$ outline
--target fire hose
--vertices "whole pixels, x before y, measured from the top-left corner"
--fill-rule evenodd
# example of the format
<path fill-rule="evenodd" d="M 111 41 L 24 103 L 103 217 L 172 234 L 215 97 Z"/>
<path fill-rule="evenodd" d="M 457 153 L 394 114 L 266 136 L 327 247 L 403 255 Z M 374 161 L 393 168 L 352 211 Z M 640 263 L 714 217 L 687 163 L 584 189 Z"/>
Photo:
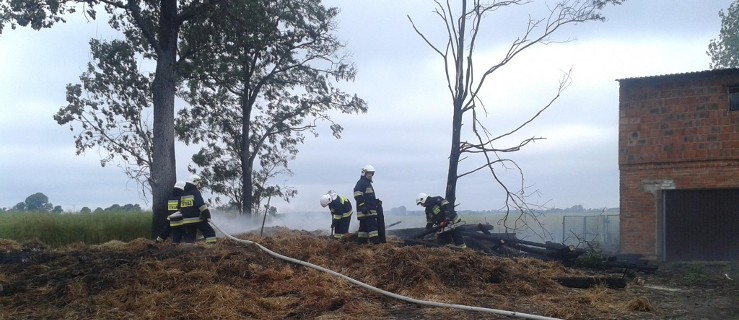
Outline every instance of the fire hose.
<path fill-rule="evenodd" d="M 528 319 L 545 320 L 559 320 L 558 318 L 554 318 L 518 312 L 465 305 L 444 303 L 416 299 L 397 294 L 374 287 L 342 274 L 326 268 L 293 258 L 282 255 L 272 251 L 258 243 L 248 240 L 237 238 L 225 232 L 209 219 L 209 223 L 226 237 L 240 243 L 255 245 L 261 250 L 273 257 L 324 272 L 344 279 L 354 284 L 364 288 L 393 298 L 412 303 L 429 306 L 451 308 L 471 311 L 475 311 Z"/>

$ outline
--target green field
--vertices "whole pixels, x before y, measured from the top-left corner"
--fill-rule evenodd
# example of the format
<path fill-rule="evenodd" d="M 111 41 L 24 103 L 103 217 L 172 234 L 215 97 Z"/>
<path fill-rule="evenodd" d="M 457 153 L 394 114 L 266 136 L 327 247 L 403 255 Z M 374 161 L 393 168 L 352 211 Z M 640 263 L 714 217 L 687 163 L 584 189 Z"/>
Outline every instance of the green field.
<path fill-rule="evenodd" d="M 152 218 L 151 212 L 127 212 L 123 213 L 115 212 L 66 214 L 43 213 L 23 212 L 19 213 L 0 213 L 0 239 L 8 239 L 20 242 L 32 240 L 38 240 L 49 246 L 58 247 L 79 242 L 87 244 L 101 244 L 112 240 L 129 241 L 138 238 L 150 238 Z"/>
<path fill-rule="evenodd" d="M 0 213 L 0 239 L 8 239 L 20 242 L 36 240 L 53 247 L 59 247 L 74 243 L 99 244 L 114 240 L 126 242 L 138 238 L 150 238 L 152 217 L 151 212 L 112 212 L 63 214 L 22 212 L 24 213 Z M 505 225 L 503 223 L 504 215 L 499 213 L 461 213 L 460 216 L 466 224 L 488 224 L 493 226 L 492 232 L 500 233 L 505 232 L 516 233 L 517 238 L 539 242 L 550 241 L 581 246 L 589 242 L 598 242 L 599 245 L 618 248 L 618 213 L 611 212 L 607 215 L 559 212 L 538 216 L 536 220 L 531 217 L 526 217 L 526 227 L 517 216 L 511 215 Z M 330 215 L 324 211 L 320 213 L 281 215 L 267 219 L 265 226 L 281 226 L 293 229 L 330 231 Z M 261 229 L 261 217 L 232 216 L 222 212 L 213 211 L 213 221 L 230 234 L 238 234 Z M 420 228 L 425 226 L 425 216 L 418 214 L 410 215 L 386 215 L 386 225 L 401 222 L 389 229 Z M 349 232 L 356 232 L 359 223 L 353 217 Z M 605 216 L 610 224 L 603 224 Z"/>

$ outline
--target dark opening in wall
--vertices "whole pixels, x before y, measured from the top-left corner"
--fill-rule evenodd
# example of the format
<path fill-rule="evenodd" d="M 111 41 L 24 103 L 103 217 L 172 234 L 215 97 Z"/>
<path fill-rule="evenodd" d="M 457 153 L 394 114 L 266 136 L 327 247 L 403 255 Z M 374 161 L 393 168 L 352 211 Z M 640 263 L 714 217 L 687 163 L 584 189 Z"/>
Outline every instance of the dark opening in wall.
<path fill-rule="evenodd" d="M 728 89 L 729 103 L 729 111 L 739 111 L 739 87 L 732 87 Z"/>

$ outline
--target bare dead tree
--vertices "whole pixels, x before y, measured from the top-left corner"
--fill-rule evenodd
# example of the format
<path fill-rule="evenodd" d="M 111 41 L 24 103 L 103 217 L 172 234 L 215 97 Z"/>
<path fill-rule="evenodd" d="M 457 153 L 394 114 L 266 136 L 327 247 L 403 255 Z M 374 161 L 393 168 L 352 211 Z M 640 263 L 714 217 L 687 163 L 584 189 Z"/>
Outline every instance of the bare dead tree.
<path fill-rule="evenodd" d="M 529 229 L 531 219 L 542 230 L 535 209 L 542 207 L 530 202 L 523 169 L 512 159 L 502 156 L 507 153 L 517 152 L 530 143 L 545 138 L 534 136 L 512 145 L 501 147 L 503 138 L 508 138 L 533 122 L 558 99 L 571 82 L 570 71 L 564 74 L 553 97 L 526 121 L 503 133 L 495 133 L 487 128 L 483 121 L 491 114 L 479 95 L 487 79 L 525 50 L 535 45 L 557 42 L 550 37 L 563 26 L 592 21 L 604 21 L 600 9 L 609 4 L 621 4 L 624 0 L 560 0 L 552 6 L 548 6 L 548 14 L 541 18 L 529 17 L 524 33 L 511 42 L 507 50 L 499 60 L 481 72 L 476 72 L 474 66 L 474 54 L 482 21 L 497 11 L 508 7 L 532 4 L 536 0 L 463 0 L 459 2 L 461 14 L 455 15 L 449 0 L 445 3 L 435 0 L 436 8 L 433 12 L 444 22 L 447 38 L 439 46 L 418 29 L 412 18 L 408 16 L 414 30 L 443 60 L 448 88 L 452 98 L 453 115 L 452 136 L 445 198 L 454 204 L 458 179 L 481 170 L 489 171 L 493 182 L 502 188 L 505 195 L 504 207 L 506 214 L 501 224 L 506 231 Z M 516 188 L 510 188 L 499 176 L 495 169 L 516 170 L 520 178 Z M 460 162 L 466 159 L 468 155 L 482 155 L 484 162 L 464 172 L 458 172 Z M 462 141 L 462 126 L 465 119 L 472 121 L 471 132 L 476 141 Z M 515 212 L 515 217 L 509 216 Z"/>

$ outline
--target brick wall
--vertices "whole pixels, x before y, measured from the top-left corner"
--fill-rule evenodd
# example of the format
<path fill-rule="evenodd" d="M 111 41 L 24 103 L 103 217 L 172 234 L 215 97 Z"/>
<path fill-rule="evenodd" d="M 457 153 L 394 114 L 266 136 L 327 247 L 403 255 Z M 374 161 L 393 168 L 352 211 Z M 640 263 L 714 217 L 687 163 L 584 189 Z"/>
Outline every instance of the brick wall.
<path fill-rule="evenodd" d="M 654 259 L 660 258 L 661 189 L 710 189 L 739 187 L 739 111 L 729 112 L 729 88 L 739 88 L 739 69 L 729 69 L 653 77 L 626 79 L 620 80 L 619 127 L 620 206 L 621 212 L 620 230 L 621 254 L 636 253 Z"/>

